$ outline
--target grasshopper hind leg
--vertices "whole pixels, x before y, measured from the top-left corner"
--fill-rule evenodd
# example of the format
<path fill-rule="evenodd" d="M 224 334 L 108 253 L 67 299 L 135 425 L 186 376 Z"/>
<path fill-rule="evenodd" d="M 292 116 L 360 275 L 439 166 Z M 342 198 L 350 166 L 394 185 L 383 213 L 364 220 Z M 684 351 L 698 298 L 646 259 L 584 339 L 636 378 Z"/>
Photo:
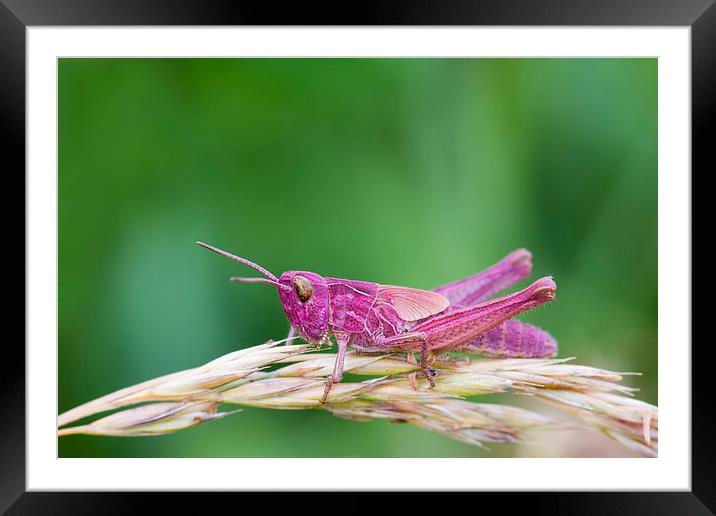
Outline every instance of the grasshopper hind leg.
<path fill-rule="evenodd" d="M 416 391 L 418 390 L 417 375 L 417 371 L 413 371 L 407 375 L 408 380 L 413 390 Z M 407 351 L 406 358 L 407 362 L 414 365 L 418 365 L 418 363 L 413 352 L 411 351 Z"/>
<path fill-rule="evenodd" d="M 430 360 L 430 355 L 427 338 L 425 339 L 421 345 L 420 358 L 419 365 L 424 375 L 428 381 L 431 389 L 435 387 L 435 382 L 434 378 L 437 374 L 437 371 L 433 368 L 429 366 Z"/>
<path fill-rule="evenodd" d="M 408 362 L 415 363 L 414 357 L 411 357 L 413 351 L 419 346 L 420 357 L 418 364 L 423 374 L 430 384 L 430 388 L 435 387 L 435 382 L 434 378 L 438 372 L 429 366 L 432 358 L 430 353 L 428 336 L 423 332 L 409 332 L 407 333 L 389 337 L 381 337 L 376 341 L 376 345 L 384 349 L 391 349 L 408 351 Z M 418 385 L 414 382 L 415 378 L 408 375 L 409 380 L 414 387 Z"/>
<path fill-rule="evenodd" d="M 429 366 L 432 357 L 430 355 L 426 355 L 424 351 L 421 351 L 420 356 L 420 361 L 416 360 L 415 356 L 412 351 L 408 351 L 406 357 L 406 361 L 411 364 L 418 365 L 420 368 L 420 372 L 423 374 L 430 384 L 431 390 L 435 385 L 434 377 L 437 375 L 437 371 L 433 368 Z M 419 386 L 417 380 L 418 371 L 413 371 L 407 375 L 408 380 L 413 390 L 418 390 Z M 423 356 L 426 356 L 425 360 L 423 360 Z"/>

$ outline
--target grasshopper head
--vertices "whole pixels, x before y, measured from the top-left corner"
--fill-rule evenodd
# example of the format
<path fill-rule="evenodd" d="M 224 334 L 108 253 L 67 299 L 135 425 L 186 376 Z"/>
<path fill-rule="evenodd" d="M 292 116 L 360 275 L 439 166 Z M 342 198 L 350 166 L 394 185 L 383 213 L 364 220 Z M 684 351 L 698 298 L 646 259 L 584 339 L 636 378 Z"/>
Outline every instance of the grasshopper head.
<path fill-rule="evenodd" d="M 301 337 L 312 343 L 320 343 L 328 333 L 328 292 L 326 280 L 318 274 L 302 271 L 287 271 L 278 278 L 267 270 L 260 266 L 246 259 L 236 256 L 204 243 L 196 242 L 201 246 L 237 262 L 250 266 L 266 277 L 262 278 L 248 278 L 232 277 L 230 281 L 245 283 L 266 283 L 277 287 L 285 313 L 291 324 Z"/>
<path fill-rule="evenodd" d="M 285 313 L 294 329 L 306 340 L 313 343 L 318 343 L 323 340 L 327 333 L 329 320 L 328 311 L 329 304 L 327 282 L 322 276 L 311 272 L 303 271 L 287 271 L 280 276 L 279 283 L 279 294 Z"/>

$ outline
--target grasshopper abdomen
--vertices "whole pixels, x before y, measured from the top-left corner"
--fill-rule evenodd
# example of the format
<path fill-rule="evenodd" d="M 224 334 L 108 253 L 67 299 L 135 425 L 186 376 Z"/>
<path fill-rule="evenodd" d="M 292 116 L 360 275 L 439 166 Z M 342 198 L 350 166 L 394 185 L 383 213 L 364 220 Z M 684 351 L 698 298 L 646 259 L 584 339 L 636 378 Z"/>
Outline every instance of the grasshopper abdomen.
<path fill-rule="evenodd" d="M 557 344 L 555 339 L 547 332 L 533 325 L 513 320 L 508 320 L 464 345 L 457 347 L 454 351 L 494 357 L 529 358 L 539 358 L 553 356 L 557 351 Z"/>

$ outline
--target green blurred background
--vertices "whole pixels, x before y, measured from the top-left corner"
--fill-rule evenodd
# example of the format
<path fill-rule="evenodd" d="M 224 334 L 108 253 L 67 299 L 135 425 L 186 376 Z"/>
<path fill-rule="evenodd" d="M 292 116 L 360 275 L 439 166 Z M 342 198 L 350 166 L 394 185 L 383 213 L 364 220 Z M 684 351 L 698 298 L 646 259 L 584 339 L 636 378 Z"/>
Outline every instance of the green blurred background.
<path fill-rule="evenodd" d="M 60 59 L 59 72 L 59 412 L 130 384 L 206 362 L 227 352 L 285 336 L 288 326 L 273 288 L 228 283 L 227 276 L 251 273 L 194 245 L 200 239 L 254 260 L 276 274 L 292 268 L 328 275 L 429 289 L 477 272 L 520 246 L 534 252 L 534 277 L 553 273 L 559 286 L 557 300 L 520 318 L 547 328 L 559 341 L 561 356 L 577 356 L 580 363 L 645 374 L 625 381 L 641 389 L 640 399 L 657 402 L 657 60 L 651 59 Z M 519 447 L 494 445 L 487 451 L 404 425 L 343 421 L 323 412 L 245 409 L 242 413 L 169 436 L 148 438 L 64 437 L 59 442 L 60 457 L 141 457 L 508 456 L 527 453 Z"/>

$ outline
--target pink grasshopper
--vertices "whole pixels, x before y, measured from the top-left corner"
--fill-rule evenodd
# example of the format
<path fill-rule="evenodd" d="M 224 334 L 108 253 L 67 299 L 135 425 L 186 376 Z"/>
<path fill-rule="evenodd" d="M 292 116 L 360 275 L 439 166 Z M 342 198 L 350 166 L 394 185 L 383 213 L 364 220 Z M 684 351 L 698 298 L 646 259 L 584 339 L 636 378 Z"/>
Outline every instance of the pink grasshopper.
<path fill-rule="evenodd" d="M 540 357 L 553 355 L 556 351 L 556 343 L 550 335 L 537 327 L 508 319 L 555 298 L 556 285 L 550 276 L 539 279 L 523 290 L 487 302 L 488 298 L 529 275 L 532 267 L 530 251 L 522 249 L 513 252 L 487 269 L 470 277 L 439 287 L 433 291 L 321 276 L 308 271 L 286 271 L 278 278 L 258 264 L 197 241 L 200 246 L 255 269 L 266 278 L 230 278 L 234 282 L 251 283 L 266 283 L 277 287 L 282 305 L 291 326 L 289 337 L 295 331 L 305 340 L 316 345 L 329 344 L 332 335 L 337 341 L 337 355 L 332 375 L 327 382 L 322 401 L 326 399 L 333 384 L 341 381 L 346 350 L 352 348 L 367 352 L 403 351 L 420 353 L 419 367 L 433 387 L 435 372 L 428 367 L 430 355 L 453 351 L 504 357 Z"/>

